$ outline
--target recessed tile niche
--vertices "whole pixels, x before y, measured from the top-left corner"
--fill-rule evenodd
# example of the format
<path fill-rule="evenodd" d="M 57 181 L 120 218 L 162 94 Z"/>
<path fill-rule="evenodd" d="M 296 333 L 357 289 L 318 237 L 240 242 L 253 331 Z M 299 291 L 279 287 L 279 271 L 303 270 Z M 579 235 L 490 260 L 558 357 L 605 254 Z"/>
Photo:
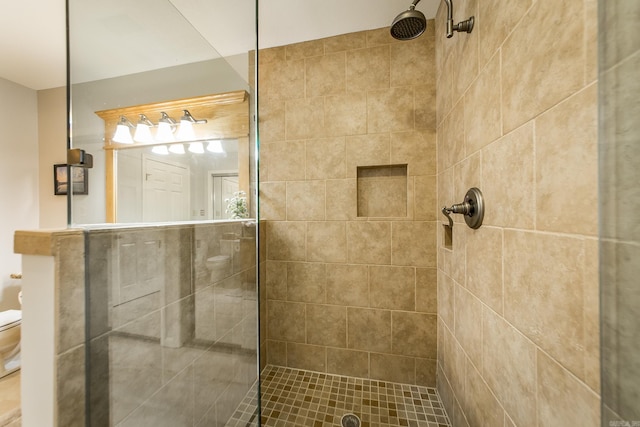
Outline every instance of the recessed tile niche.
<path fill-rule="evenodd" d="M 357 167 L 357 213 L 358 217 L 407 217 L 407 164 L 402 165 L 388 165 Z"/>

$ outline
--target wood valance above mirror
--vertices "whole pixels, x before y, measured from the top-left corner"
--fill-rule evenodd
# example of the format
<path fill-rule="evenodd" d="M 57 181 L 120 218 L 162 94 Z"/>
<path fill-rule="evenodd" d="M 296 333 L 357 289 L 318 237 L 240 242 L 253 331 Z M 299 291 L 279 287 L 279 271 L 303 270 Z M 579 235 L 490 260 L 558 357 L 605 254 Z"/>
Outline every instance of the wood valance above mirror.
<path fill-rule="evenodd" d="M 125 116 L 135 127 L 140 114 L 144 114 L 152 123 L 157 124 L 163 112 L 178 122 L 186 109 L 197 120 L 206 119 L 206 123 L 194 124 L 195 141 L 234 139 L 238 141 L 238 171 L 239 189 L 249 194 L 249 96 L 245 90 L 238 91 L 132 106 L 98 111 L 94 113 L 104 120 L 105 126 L 104 135 L 106 194 L 106 221 L 112 223 L 117 222 L 117 196 L 116 151 L 121 150 L 179 143 L 189 144 L 190 140 L 177 140 L 171 143 L 161 142 L 135 142 L 131 145 L 111 141 L 121 116 Z"/>

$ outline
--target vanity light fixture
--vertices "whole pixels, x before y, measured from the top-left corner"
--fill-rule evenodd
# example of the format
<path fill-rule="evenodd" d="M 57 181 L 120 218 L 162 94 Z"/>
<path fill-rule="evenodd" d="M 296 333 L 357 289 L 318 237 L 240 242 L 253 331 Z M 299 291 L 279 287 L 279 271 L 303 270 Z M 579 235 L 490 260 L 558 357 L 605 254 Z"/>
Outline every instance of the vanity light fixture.
<path fill-rule="evenodd" d="M 152 122 L 143 114 L 139 114 L 139 120 L 136 126 L 136 130 L 133 138 L 135 142 L 151 143 L 153 142 L 153 138 L 151 134 L 150 128 L 154 126 Z"/>
<path fill-rule="evenodd" d="M 214 153 L 225 153 L 220 140 L 211 140 L 210 142 L 209 140 L 207 147 L 207 151 Z"/>
<path fill-rule="evenodd" d="M 156 135 L 156 140 L 160 142 L 171 142 L 175 141 L 174 133 L 176 125 L 176 121 L 172 118 L 168 116 L 165 112 L 161 112 L 161 118 L 159 119 L 157 132 Z"/>
<path fill-rule="evenodd" d="M 154 146 L 152 149 L 152 153 L 160 155 L 169 155 L 169 151 L 166 145 L 157 145 L 159 146 Z"/>
<path fill-rule="evenodd" d="M 194 124 L 202 124 L 207 123 L 207 119 L 196 120 L 187 109 L 183 110 L 183 115 L 180 120 L 180 126 L 178 130 L 177 137 L 180 140 L 192 140 L 196 139 L 193 127 Z"/>
<path fill-rule="evenodd" d="M 124 144 L 133 144 L 134 142 L 131 135 L 131 129 L 136 127 L 124 116 L 120 116 L 116 129 L 114 136 L 113 136 L 111 141 Z"/>
<path fill-rule="evenodd" d="M 204 153 L 204 148 L 202 142 L 194 142 L 189 144 L 189 149 L 188 147 L 189 152 L 195 153 L 196 154 L 200 154 Z"/>
<path fill-rule="evenodd" d="M 168 151 L 175 154 L 185 154 L 185 152 L 184 145 L 180 143 L 178 144 L 173 144 L 169 146 Z"/>

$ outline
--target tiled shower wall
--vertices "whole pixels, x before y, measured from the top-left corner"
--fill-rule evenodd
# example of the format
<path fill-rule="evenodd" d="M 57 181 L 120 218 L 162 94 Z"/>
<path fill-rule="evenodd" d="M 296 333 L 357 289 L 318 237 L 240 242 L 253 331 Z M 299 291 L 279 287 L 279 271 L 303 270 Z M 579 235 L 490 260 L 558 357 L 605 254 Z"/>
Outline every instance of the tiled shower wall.
<path fill-rule="evenodd" d="M 261 319 L 266 335 L 262 350 L 270 364 L 352 376 L 431 386 L 435 384 L 436 354 L 436 204 L 435 69 L 433 26 L 431 21 L 427 34 L 415 41 L 400 42 L 391 38 L 387 28 L 354 33 L 259 51 L 260 131 L 260 217 L 266 229 L 266 258 L 262 286 L 267 302 Z M 358 167 L 398 165 L 396 168 L 362 169 L 358 180 Z"/>
<path fill-rule="evenodd" d="M 451 40 L 444 37 L 446 7 L 442 3 L 436 21 L 438 169 L 438 206 L 461 201 L 468 187 L 477 186 L 484 192 L 486 209 L 483 227 L 472 231 L 457 217 L 451 250 L 442 245 L 442 230 L 438 231 L 438 301 L 439 305 L 438 388 L 454 426 L 599 426 L 600 406 L 598 304 L 597 177 L 597 13 L 596 0 L 536 0 L 516 1 L 494 0 L 460 0 L 455 3 L 455 22 L 475 15 L 476 26 L 471 34 L 456 33 Z"/>

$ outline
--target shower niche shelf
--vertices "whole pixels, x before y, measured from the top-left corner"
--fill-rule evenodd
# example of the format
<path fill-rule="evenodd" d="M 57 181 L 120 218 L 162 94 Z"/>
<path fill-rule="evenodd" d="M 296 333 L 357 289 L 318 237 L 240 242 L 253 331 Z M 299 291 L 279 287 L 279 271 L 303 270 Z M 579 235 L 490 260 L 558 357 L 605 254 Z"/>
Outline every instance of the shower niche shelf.
<path fill-rule="evenodd" d="M 393 165 L 365 166 L 357 167 L 357 217 L 363 217 L 386 218 L 407 216 L 407 164 Z"/>

